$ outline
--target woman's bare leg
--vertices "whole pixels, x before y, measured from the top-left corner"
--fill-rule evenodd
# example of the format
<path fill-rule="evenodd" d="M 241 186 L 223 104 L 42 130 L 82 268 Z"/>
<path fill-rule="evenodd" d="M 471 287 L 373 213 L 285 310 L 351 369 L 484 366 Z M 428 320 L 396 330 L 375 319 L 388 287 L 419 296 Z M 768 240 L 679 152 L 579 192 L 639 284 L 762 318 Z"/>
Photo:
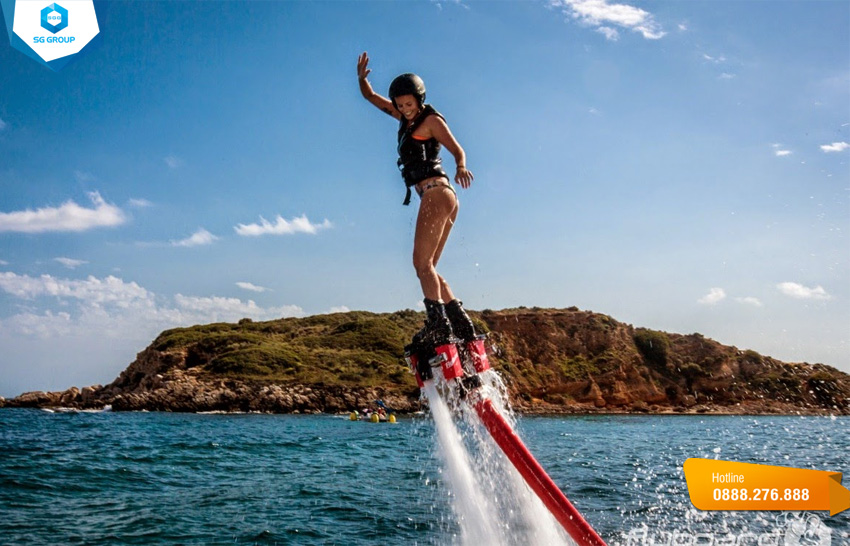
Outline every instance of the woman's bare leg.
<path fill-rule="evenodd" d="M 435 269 L 439 261 L 447 240 L 458 214 L 459 207 L 457 203 L 457 198 L 455 198 L 456 204 L 441 238 L 434 256 L 433 262 Z M 454 299 L 454 296 L 446 280 L 437 272 L 437 276 L 440 283 L 441 297 L 444 302 L 448 302 Z"/>
<path fill-rule="evenodd" d="M 454 295 L 450 288 L 448 284 L 442 276 L 438 274 L 438 278 L 440 283 L 440 292 L 441 298 L 444 303 L 447 303 L 455 299 Z"/>
<path fill-rule="evenodd" d="M 453 299 L 453 295 L 446 281 L 436 273 L 435 267 L 440 257 L 458 212 L 458 204 L 456 196 L 450 188 L 438 187 L 424 193 L 418 215 L 414 240 L 413 263 L 425 297 L 435 301 L 449 301 Z"/>

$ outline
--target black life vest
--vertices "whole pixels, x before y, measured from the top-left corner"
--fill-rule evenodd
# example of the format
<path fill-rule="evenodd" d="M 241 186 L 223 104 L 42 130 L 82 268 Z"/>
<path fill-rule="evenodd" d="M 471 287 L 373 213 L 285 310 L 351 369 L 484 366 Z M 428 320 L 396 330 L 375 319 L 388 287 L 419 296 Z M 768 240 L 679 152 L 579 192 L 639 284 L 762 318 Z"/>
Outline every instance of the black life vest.
<path fill-rule="evenodd" d="M 406 186 L 406 195 L 403 204 L 409 205 L 411 194 L 411 187 L 428 178 L 439 176 L 449 177 L 442 167 L 439 153 L 442 145 L 433 137 L 427 140 L 416 140 L 412 135 L 428 116 L 435 115 L 444 120 L 443 116 L 430 105 L 425 105 L 421 113 L 409 125 L 405 118 L 401 117 L 398 135 L 398 150 L 399 158 L 397 162 Z"/>

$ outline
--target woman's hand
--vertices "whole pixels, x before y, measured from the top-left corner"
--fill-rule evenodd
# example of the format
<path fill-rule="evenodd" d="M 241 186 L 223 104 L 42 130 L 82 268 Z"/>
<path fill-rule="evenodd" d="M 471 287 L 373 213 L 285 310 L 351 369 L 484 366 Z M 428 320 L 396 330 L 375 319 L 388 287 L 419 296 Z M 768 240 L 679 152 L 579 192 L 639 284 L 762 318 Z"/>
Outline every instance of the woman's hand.
<path fill-rule="evenodd" d="M 474 179 L 473 174 L 463 166 L 459 166 L 456 171 L 455 182 L 460 185 L 464 189 L 468 189 Z"/>
<path fill-rule="evenodd" d="M 364 52 L 359 55 L 357 65 L 357 70 L 360 90 L 363 97 L 375 106 L 385 113 L 396 119 L 400 119 L 401 115 L 395 108 L 392 102 L 388 99 L 374 92 L 373 88 L 367 79 L 367 77 L 371 71 L 368 67 L 369 58 L 367 52 Z"/>
<path fill-rule="evenodd" d="M 359 57 L 357 67 L 358 77 L 361 81 L 366 79 L 371 70 L 367 68 L 369 60 L 367 52 L 363 52 Z"/>

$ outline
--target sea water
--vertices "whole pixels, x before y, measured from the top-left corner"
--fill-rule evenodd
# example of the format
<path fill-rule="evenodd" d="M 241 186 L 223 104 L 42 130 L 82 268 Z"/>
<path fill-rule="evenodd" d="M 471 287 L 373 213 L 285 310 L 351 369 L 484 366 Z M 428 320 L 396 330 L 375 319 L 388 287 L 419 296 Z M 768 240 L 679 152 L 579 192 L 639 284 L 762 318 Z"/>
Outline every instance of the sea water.
<path fill-rule="evenodd" d="M 512 510 L 526 501 L 509 498 L 517 493 L 531 495 L 497 457 L 489 459 L 469 446 L 465 437 L 476 432 L 461 421 L 457 426 L 467 459 L 460 470 L 482 497 L 482 511 L 494 513 L 489 530 L 466 530 L 454 503 L 459 496 L 431 415 L 401 418 L 397 424 L 353 422 L 342 416 L 264 415 L 209 415 L 158 413 L 56 413 L 24 409 L 0 409 L 0 545 L 244 544 L 278 545 L 465 545 L 480 532 L 508 544 L 535 544 L 552 534 L 550 516 Z M 850 417 L 619 416 L 516 417 L 517 431 L 548 473 L 603 538 L 611 545 L 663 544 L 678 532 L 677 544 L 692 544 L 694 537 L 722 540 L 746 535 L 783 536 L 818 525 L 835 546 L 850 544 L 850 517 L 846 512 L 830 518 L 824 511 L 801 514 L 778 512 L 702 512 L 691 506 L 681 464 L 691 456 L 845 472 L 850 468 Z M 809 544 L 801 540 L 764 544 Z"/>

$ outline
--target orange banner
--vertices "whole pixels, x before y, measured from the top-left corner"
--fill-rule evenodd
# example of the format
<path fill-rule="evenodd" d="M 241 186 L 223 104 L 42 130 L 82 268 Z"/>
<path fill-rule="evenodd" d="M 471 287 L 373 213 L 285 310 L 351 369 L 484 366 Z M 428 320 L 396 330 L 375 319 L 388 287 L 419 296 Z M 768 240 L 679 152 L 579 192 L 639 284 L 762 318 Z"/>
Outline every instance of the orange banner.
<path fill-rule="evenodd" d="M 688 458 L 683 466 L 691 500 L 694 506 L 701 510 L 828 510 L 832 516 L 850 508 L 850 491 L 841 485 L 842 473 L 834 472 L 696 458 Z"/>

